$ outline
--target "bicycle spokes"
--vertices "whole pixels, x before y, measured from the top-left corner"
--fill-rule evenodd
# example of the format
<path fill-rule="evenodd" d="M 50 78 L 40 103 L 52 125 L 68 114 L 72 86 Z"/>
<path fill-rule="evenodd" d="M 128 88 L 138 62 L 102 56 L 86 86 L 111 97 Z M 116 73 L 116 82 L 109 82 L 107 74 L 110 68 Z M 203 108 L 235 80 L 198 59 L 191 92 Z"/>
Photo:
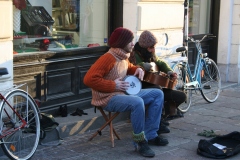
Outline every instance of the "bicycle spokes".
<path fill-rule="evenodd" d="M 214 102 L 218 97 L 220 93 L 221 84 L 221 80 L 219 71 L 217 67 L 217 66 L 213 60 L 209 59 L 208 59 L 206 63 L 203 67 L 204 74 L 202 78 L 201 76 L 201 93 L 205 100 L 209 102 Z"/>
<path fill-rule="evenodd" d="M 9 103 L 2 103 L 0 115 L 0 142 L 4 152 L 11 159 L 30 159 L 34 153 L 38 145 L 40 134 L 40 125 L 37 107 L 33 99 L 25 92 L 19 89 L 12 91 L 7 96 L 5 101 Z M 29 127 L 35 125 L 31 128 Z"/>

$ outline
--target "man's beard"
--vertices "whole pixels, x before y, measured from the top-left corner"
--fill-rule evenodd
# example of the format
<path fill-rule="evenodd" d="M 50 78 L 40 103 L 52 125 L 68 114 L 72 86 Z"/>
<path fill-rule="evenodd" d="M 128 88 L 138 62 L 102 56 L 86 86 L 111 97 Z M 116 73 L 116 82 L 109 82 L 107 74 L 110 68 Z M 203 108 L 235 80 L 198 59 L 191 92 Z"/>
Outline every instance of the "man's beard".
<path fill-rule="evenodd" d="M 126 47 L 123 48 L 123 50 L 127 53 L 131 53 L 133 49 L 133 47 L 131 48 L 126 46 Z"/>
<path fill-rule="evenodd" d="M 142 57 L 144 62 L 151 62 L 151 60 L 152 60 L 154 56 L 153 57 L 154 53 L 149 52 L 146 48 L 142 48 L 139 44 L 139 42 L 137 42 L 134 47 L 134 50 L 139 52 L 139 53 Z"/>
<path fill-rule="evenodd" d="M 152 52 L 146 51 L 146 52 L 141 54 L 145 62 L 151 62 L 151 58 L 152 59 L 154 54 Z"/>

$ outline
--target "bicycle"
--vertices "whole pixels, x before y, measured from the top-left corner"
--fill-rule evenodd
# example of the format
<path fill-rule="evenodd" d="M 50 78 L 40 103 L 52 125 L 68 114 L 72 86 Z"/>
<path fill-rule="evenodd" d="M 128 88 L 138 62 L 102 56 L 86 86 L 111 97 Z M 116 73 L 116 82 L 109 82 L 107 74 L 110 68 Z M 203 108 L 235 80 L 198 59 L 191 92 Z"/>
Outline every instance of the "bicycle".
<path fill-rule="evenodd" d="M 193 73 L 190 69 L 190 68 L 186 54 L 187 49 L 184 47 L 180 47 L 176 49 L 176 52 L 181 52 L 182 54 L 182 60 L 177 61 L 173 61 L 174 65 L 172 67 L 173 71 L 177 73 L 178 75 L 178 82 L 175 88 L 175 89 L 180 90 L 186 93 L 187 97 L 186 101 L 179 106 L 178 108 L 182 113 L 187 112 L 191 105 L 192 101 L 192 91 L 195 90 L 201 91 L 200 92 L 202 96 L 207 102 L 211 103 L 216 101 L 220 93 L 221 83 L 221 79 L 219 70 L 215 62 L 211 59 L 207 57 L 207 53 L 202 53 L 202 50 L 201 43 L 204 39 L 208 37 L 208 38 L 215 37 L 211 35 L 206 35 L 200 40 L 195 40 L 192 38 L 187 38 L 192 42 L 194 42 L 197 50 L 197 56 Z"/>
<path fill-rule="evenodd" d="M 4 152 L 9 158 L 14 160 L 19 159 L 25 159 L 23 160 L 30 159 L 36 151 L 39 141 L 40 135 L 40 129 L 39 110 L 36 103 L 32 97 L 28 93 L 21 89 L 18 89 L 25 84 L 21 85 L 15 86 L 0 92 L 0 141 L 1 147 Z M 7 68 L 0 68 L 0 76 L 8 74 Z"/>

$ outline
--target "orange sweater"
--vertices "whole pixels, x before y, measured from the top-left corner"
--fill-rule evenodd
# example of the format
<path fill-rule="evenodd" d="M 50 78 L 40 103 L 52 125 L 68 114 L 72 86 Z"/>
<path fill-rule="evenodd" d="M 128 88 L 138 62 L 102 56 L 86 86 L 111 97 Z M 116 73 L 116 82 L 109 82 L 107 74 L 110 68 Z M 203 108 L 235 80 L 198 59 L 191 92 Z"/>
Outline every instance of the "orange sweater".
<path fill-rule="evenodd" d="M 128 61 L 129 53 L 127 53 L 123 50 L 118 48 L 110 48 L 110 50 L 99 58 L 91 67 L 86 74 L 84 78 L 84 84 L 91 88 L 92 90 L 92 105 L 99 106 L 106 106 L 111 97 L 117 94 L 125 94 L 124 92 L 120 91 L 116 91 L 116 85 L 114 81 L 116 79 L 120 77 L 124 78 L 127 75 L 132 75 L 136 72 L 137 66 L 135 66 Z"/>

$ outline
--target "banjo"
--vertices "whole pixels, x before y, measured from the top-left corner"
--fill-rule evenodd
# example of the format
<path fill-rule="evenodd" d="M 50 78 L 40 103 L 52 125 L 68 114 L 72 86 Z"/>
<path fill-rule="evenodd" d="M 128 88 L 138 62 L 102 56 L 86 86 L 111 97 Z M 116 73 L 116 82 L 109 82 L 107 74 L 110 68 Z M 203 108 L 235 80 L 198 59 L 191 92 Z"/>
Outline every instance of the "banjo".
<path fill-rule="evenodd" d="M 123 79 L 125 82 L 129 82 L 129 86 L 127 90 L 125 92 L 126 94 L 131 95 L 135 95 L 139 93 L 142 88 L 142 86 L 141 82 L 136 76 L 130 75 L 128 76 L 127 76 Z"/>

